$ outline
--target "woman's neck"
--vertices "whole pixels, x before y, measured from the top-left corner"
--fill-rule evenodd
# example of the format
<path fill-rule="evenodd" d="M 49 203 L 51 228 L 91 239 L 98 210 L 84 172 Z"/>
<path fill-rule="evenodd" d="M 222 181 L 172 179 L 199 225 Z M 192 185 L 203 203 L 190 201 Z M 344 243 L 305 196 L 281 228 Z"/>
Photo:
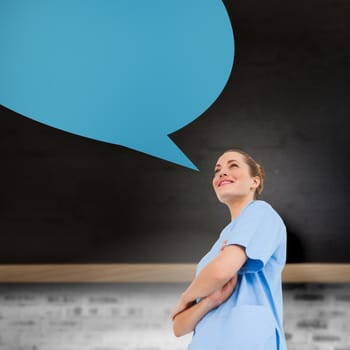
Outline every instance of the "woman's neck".
<path fill-rule="evenodd" d="M 236 199 L 236 200 L 227 204 L 227 205 L 229 208 L 231 216 L 231 221 L 232 221 L 237 217 L 239 216 L 244 207 L 254 200 L 254 198 L 250 197 L 246 197 L 241 199 Z"/>

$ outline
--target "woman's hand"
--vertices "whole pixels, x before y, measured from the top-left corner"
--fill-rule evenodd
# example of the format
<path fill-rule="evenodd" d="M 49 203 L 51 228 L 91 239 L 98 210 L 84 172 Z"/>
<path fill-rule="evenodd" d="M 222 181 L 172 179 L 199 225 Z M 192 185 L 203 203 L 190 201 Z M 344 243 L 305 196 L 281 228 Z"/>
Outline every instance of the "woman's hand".
<path fill-rule="evenodd" d="M 237 272 L 226 284 L 216 290 L 207 296 L 201 299 L 207 299 L 206 303 L 208 302 L 214 307 L 220 304 L 226 300 L 232 293 L 236 285 L 237 281 Z M 193 285 L 196 280 L 198 285 L 198 275 L 191 284 L 181 296 L 178 302 L 173 309 L 171 313 L 171 317 L 173 321 L 177 314 L 178 314 L 192 306 L 196 303 L 196 299 L 199 298 L 198 293 L 188 292 L 193 289 Z M 220 249 L 222 252 L 227 246 L 227 240 L 224 240 Z M 202 279 L 199 285 L 201 288 L 206 286 L 206 281 Z"/>
<path fill-rule="evenodd" d="M 176 315 L 180 313 L 194 304 L 194 302 L 189 302 L 185 301 L 184 294 L 182 294 L 178 302 L 173 309 L 171 313 L 171 318 L 174 319 Z"/>
<path fill-rule="evenodd" d="M 231 295 L 232 294 L 237 282 L 238 275 L 237 274 L 231 279 L 223 286 L 206 297 L 208 300 L 212 305 L 214 307 L 218 306 L 227 300 Z"/>

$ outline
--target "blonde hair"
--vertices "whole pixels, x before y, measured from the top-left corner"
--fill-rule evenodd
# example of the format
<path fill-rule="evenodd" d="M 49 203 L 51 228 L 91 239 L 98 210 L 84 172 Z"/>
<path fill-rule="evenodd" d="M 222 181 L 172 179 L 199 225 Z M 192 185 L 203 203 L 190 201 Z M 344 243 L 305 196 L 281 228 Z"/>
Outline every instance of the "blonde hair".
<path fill-rule="evenodd" d="M 224 152 L 224 153 L 231 152 L 236 152 L 241 154 L 244 158 L 246 164 L 248 165 L 250 173 L 250 176 L 254 177 L 257 176 L 260 178 L 260 183 L 258 187 L 256 189 L 254 195 L 254 199 L 258 198 L 258 196 L 260 196 L 263 191 L 264 187 L 265 173 L 263 166 L 256 162 L 252 156 L 251 156 L 246 152 L 240 149 L 229 149 Z"/>

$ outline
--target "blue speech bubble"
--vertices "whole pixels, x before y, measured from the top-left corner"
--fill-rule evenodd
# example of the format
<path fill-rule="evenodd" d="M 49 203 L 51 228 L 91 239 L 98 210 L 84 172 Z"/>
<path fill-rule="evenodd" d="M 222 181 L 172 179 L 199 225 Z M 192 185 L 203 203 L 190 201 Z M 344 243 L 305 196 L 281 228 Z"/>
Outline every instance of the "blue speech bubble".
<path fill-rule="evenodd" d="M 197 168 L 171 140 L 168 135 L 184 126 L 201 115 L 220 95 L 231 73 L 234 54 L 234 39 L 229 17 L 221 0 L 151 0 L 145 1 L 111 0 L 1 0 L 0 8 L 0 101 L 4 106 L 32 119 L 65 131 L 101 141 L 122 145 L 190 168 Z"/>

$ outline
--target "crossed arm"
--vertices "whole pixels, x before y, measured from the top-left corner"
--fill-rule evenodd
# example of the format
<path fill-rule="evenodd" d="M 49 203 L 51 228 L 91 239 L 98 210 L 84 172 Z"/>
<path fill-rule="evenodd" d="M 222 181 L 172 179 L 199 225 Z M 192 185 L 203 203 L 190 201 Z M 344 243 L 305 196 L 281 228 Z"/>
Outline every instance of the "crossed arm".
<path fill-rule="evenodd" d="M 245 248 L 237 245 L 230 245 L 222 248 L 218 256 L 205 266 L 201 272 L 197 275 L 190 285 L 182 294 L 177 304 L 174 308 L 171 315 L 173 320 L 173 328 L 175 336 L 181 336 L 192 331 L 203 316 L 212 309 L 224 302 L 231 294 L 236 285 L 238 271 L 247 259 Z M 200 302 L 196 303 L 197 298 L 201 298 Z"/>

